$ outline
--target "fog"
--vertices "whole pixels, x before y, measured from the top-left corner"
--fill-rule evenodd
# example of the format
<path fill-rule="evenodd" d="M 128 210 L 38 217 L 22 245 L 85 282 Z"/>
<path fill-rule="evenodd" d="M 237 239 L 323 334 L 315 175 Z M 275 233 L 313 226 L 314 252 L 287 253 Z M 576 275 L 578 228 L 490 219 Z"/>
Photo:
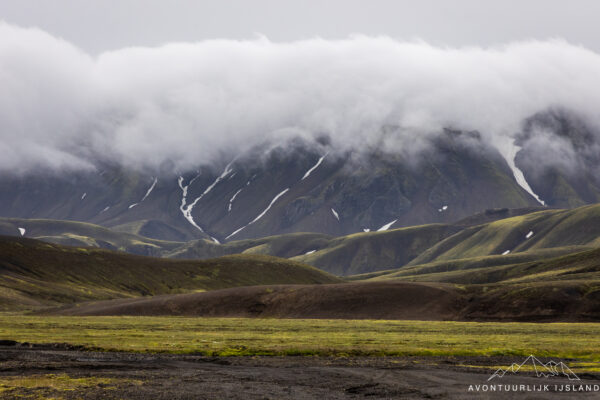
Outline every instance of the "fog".
<path fill-rule="evenodd" d="M 39 168 L 62 169 L 93 168 L 96 160 L 116 162 L 135 168 L 155 168 L 170 161 L 179 169 L 220 162 L 264 141 L 283 141 L 300 135 L 309 141 L 324 134 L 330 137 L 333 150 L 358 150 L 375 147 L 398 151 L 425 146 L 427 137 L 445 127 L 480 131 L 485 139 L 506 154 L 524 119 L 538 112 L 556 107 L 575 111 L 590 124 L 598 125 L 597 106 L 600 100 L 600 54 L 562 40 L 515 42 L 493 47 L 437 47 L 421 41 L 402 42 L 386 37 L 353 36 L 343 40 L 312 39 L 278 44 L 259 36 L 249 40 L 209 40 L 192 43 L 173 43 L 151 48 L 131 47 L 92 56 L 65 41 L 36 29 L 26 29 L 4 23 L 0 27 L 0 170 L 26 172 Z M 393 130 L 382 139 L 382 129 L 391 126 Z"/>

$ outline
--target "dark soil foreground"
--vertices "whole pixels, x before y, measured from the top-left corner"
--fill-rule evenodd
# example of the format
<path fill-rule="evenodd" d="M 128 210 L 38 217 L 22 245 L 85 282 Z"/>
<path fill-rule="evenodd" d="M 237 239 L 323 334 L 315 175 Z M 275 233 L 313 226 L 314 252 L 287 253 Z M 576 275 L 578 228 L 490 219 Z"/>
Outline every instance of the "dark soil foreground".
<path fill-rule="evenodd" d="M 580 375 L 581 381 L 569 381 L 563 378 L 546 378 L 523 375 L 514 375 L 487 381 L 494 369 L 491 365 L 505 365 L 519 360 L 505 357 L 489 358 L 468 357 L 454 358 L 369 357 L 351 358 L 287 357 L 245 357 L 211 358 L 196 356 L 90 352 L 74 349 L 68 346 L 36 345 L 35 347 L 21 346 L 0 346 L 0 382 L 6 382 L 15 377 L 28 378 L 52 375 L 84 380 L 104 379 L 110 382 L 90 384 L 72 389 L 55 389 L 48 387 L 4 389 L 0 383 L 0 398 L 129 399 L 345 399 L 367 398 L 372 399 L 450 398 L 454 399 L 491 398 L 543 399 L 548 398 L 579 399 L 600 398 L 600 392 L 552 392 L 556 385 L 600 385 L 600 376 Z M 531 391 L 504 392 L 469 391 L 469 386 L 494 384 L 499 385 L 527 385 Z M 541 385 L 549 385 L 549 392 L 532 391 Z M 464 365 L 478 365 L 484 368 L 469 368 Z"/>

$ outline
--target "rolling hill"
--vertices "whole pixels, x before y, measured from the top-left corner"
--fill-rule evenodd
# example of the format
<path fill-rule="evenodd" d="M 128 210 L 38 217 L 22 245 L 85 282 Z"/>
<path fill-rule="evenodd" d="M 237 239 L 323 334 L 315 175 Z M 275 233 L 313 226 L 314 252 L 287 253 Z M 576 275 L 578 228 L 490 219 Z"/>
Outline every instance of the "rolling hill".
<path fill-rule="evenodd" d="M 237 255 L 208 260 L 180 260 L 146 257 L 100 249 L 62 246 L 29 239 L 0 236 L 0 309 L 30 308 L 89 300 L 152 295 L 218 289 L 230 287 L 272 284 L 313 284 L 339 282 L 338 278 L 312 267 L 293 261 L 262 255 Z"/>
<path fill-rule="evenodd" d="M 408 265 L 418 265 L 432 262 L 495 255 L 509 254 L 568 246 L 583 246 L 596 247 L 600 246 L 600 205 L 596 204 L 569 210 L 548 210 L 500 220 L 486 224 L 467 228 L 452 236 L 438 243 L 411 261 Z"/>
<path fill-rule="evenodd" d="M 236 254 L 261 254 L 287 258 L 309 264 L 336 275 L 352 275 L 382 271 L 404 267 L 466 259 L 473 260 L 482 257 L 497 256 L 484 260 L 482 267 L 490 260 L 495 265 L 512 260 L 511 255 L 521 255 L 529 260 L 573 252 L 600 246 L 600 205 L 590 205 L 571 210 L 549 209 L 535 207 L 515 210 L 503 209 L 488 210 L 452 224 L 433 224 L 371 232 L 363 232 L 337 237 L 316 233 L 292 233 L 218 244 L 211 240 L 202 239 L 185 242 L 165 241 L 119 231 L 92 224 L 70 221 L 14 219 L 0 218 L 0 233 L 19 235 L 19 228 L 23 228 L 25 236 L 53 243 L 80 246 L 92 246 L 137 254 L 182 259 L 204 259 Z"/>
<path fill-rule="evenodd" d="M 506 321 L 596 321 L 600 319 L 600 248 L 541 261 L 473 269 L 456 270 L 461 274 L 454 276 L 451 272 L 422 274 L 423 282 L 410 282 L 415 276 L 380 277 L 350 283 L 317 285 L 276 285 L 234 288 L 201 293 L 157 296 L 133 299 L 121 299 L 93 302 L 47 310 L 42 312 L 57 315 L 167 315 L 239 317 L 391 319 Z"/>

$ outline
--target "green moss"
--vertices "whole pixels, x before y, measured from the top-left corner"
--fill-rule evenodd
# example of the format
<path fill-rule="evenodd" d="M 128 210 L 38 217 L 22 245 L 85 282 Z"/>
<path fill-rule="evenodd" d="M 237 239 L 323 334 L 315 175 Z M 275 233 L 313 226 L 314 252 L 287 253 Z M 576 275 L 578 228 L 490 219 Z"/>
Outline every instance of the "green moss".
<path fill-rule="evenodd" d="M 310 355 L 329 356 L 360 355 L 383 356 L 489 356 L 508 355 L 525 356 L 531 354 L 541 356 L 600 361 L 600 324 L 580 323 L 553 323 L 543 324 L 521 323 L 495 323 L 424 321 L 261 319 L 227 318 L 133 317 L 42 317 L 0 314 L 0 337 L 34 343 L 65 342 L 97 349 L 122 351 L 184 353 L 225 356 L 273 355 Z"/>

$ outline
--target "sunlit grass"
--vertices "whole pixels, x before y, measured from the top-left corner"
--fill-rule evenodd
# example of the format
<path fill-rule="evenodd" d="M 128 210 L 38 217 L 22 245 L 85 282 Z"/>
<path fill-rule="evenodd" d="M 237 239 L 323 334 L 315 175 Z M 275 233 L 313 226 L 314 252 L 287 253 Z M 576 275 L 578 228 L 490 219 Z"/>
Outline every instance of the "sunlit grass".
<path fill-rule="evenodd" d="M 541 357 L 577 358 L 586 361 L 600 361 L 600 324 L 584 323 L 487 323 L 465 322 L 353 320 L 210 318 L 158 317 L 49 317 L 0 314 L 0 338 L 33 343 L 68 343 L 103 350 L 146 352 L 191 353 L 209 355 L 376 355 L 452 356 L 503 355 L 525 356 L 532 354 Z"/>
<path fill-rule="evenodd" d="M 47 388 L 59 391 L 71 391 L 81 388 L 85 388 L 103 385 L 105 389 L 119 384 L 126 383 L 140 385 L 142 381 L 119 378 L 93 377 L 72 377 L 66 374 L 45 374 L 41 375 L 19 376 L 8 376 L 0 377 L 0 394 L 3 392 L 9 392 L 15 389 L 30 389 Z"/>

